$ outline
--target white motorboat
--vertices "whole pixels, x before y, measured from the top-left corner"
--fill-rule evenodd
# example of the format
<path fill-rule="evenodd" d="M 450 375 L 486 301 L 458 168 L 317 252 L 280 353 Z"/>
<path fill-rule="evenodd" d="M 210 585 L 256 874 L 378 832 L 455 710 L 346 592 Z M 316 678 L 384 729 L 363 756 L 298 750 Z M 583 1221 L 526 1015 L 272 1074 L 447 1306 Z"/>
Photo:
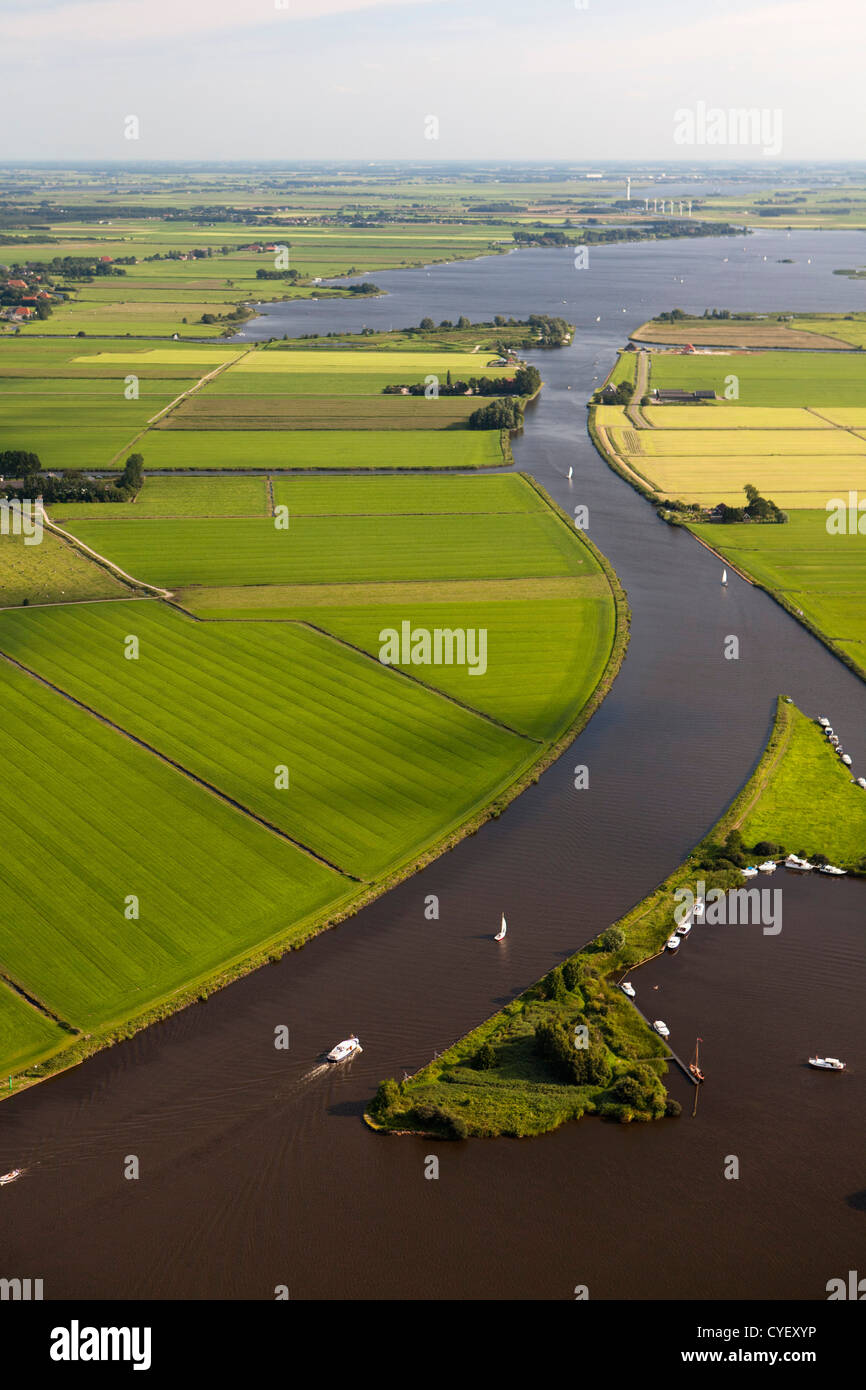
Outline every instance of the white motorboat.
<path fill-rule="evenodd" d="M 826 729 L 830 727 L 830 720 L 823 716 L 818 718 L 818 723 L 822 728 Z"/>
<path fill-rule="evenodd" d="M 772 860 L 766 860 L 758 866 L 759 872 L 766 873 L 771 873 L 775 872 L 777 865 L 776 861 Z"/>
<path fill-rule="evenodd" d="M 839 737 L 833 733 L 828 733 L 828 739 L 829 743 L 835 747 L 839 745 L 840 741 Z"/>
<path fill-rule="evenodd" d="M 681 941 L 680 936 L 675 933 L 666 941 L 666 947 L 668 950 L 675 951 L 679 948 Z"/>
<path fill-rule="evenodd" d="M 670 1036 L 670 1032 L 666 1024 L 661 1020 L 655 1020 L 653 1024 L 654 1029 L 661 1037 L 666 1038 Z"/>
<path fill-rule="evenodd" d="M 689 935 L 692 928 L 692 923 L 688 920 L 686 920 L 677 927 L 675 934 L 683 938 Z"/>
<path fill-rule="evenodd" d="M 846 752 L 845 754 L 841 754 L 841 758 L 844 765 L 848 766 L 852 766 L 852 758 Z"/>
<path fill-rule="evenodd" d="M 866 789 L 866 778 L 862 777 L 858 777 L 855 784 L 862 788 Z"/>
<path fill-rule="evenodd" d="M 751 878 L 757 876 L 759 871 L 757 866 L 748 866 L 740 871 L 744 878 Z"/>
<path fill-rule="evenodd" d="M 24 1170 L 16 1168 L 0 1176 L 0 1186 L 10 1184 L 23 1174 Z"/>
<path fill-rule="evenodd" d="M 823 1069 L 837 1071 L 845 1070 L 846 1064 L 837 1058 L 813 1056 L 808 1059 L 809 1066 L 818 1069 Z"/>
<path fill-rule="evenodd" d="M 819 872 L 826 875 L 833 876 L 845 876 L 847 871 L 831 864 L 820 866 Z"/>
<path fill-rule="evenodd" d="M 695 901 L 693 911 L 694 918 L 699 918 L 703 916 L 705 907 L 705 900 L 703 896 L 698 896 Z"/>
<path fill-rule="evenodd" d="M 354 1035 L 348 1039 L 342 1041 L 335 1046 L 327 1055 L 328 1062 L 341 1062 L 361 1051 L 362 1049 L 358 1038 Z"/>
<path fill-rule="evenodd" d="M 507 929 L 506 919 L 503 912 L 501 919 L 500 931 L 494 936 L 494 940 L 501 941 L 505 937 Z"/>
<path fill-rule="evenodd" d="M 633 986 L 630 982 L 626 982 L 621 985 L 622 992 L 630 998 L 635 998 L 636 992 Z"/>
<path fill-rule="evenodd" d="M 785 868 L 795 872 L 812 872 L 813 866 L 808 860 L 800 858 L 794 854 L 789 854 L 785 861 Z"/>

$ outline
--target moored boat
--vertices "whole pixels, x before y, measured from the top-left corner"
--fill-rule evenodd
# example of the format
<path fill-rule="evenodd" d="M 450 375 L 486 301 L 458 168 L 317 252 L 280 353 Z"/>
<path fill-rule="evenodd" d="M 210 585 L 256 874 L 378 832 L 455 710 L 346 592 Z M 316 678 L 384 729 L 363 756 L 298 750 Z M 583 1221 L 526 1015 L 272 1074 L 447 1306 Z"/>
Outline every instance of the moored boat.
<path fill-rule="evenodd" d="M 818 723 L 822 728 L 826 729 L 830 727 L 830 720 L 823 716 L 818 719 Z"/>
<path fill-rule="evenodd" d="M 328 1062 L 340 1062 L 362 1050 L 359 1039 L 354 1035 L 348 1039 L 342 1041 L 335 1046 L 327 1055 Z"/>
<path fill-rule="evenodd" d="M 667 1039 L 670 1035 L 670 1031 L 664 1021 L 660 1020 L 655 1020 L 653 1024 L 653 1029 L 662 1037 Z"/>
<path fill-rule="evenodd" d="M 751 878 L 757 876 L 758 872 L 759 872 L 758 867 L 751 865 L 741 870 L 741 873 L 744 878 Z"/>
<path fill-rule="evenodd" d="M 666 948 L 671 951 L 676 951 L 679 947 L 681 943 L 681 937 L 675 933 L 670 937 L 669 937 L 666 943 Z"/>
<path fill-rule="evenodd" d="M 689 1070 L 697 1082 L 703 1082 L 705 1079 L 705 1075 L 701 1069 L 699 1063 L 699 1045 L 702 1040 L 699 1036 L 696 1040 L 695 1052 L 693 1061 L 689 1063 Z"/>
<path fill-rule="evenodd" d="M 813 866 L 808 860 L 800 858 L 795 854 L 789 854 L 785 861 L 785 867 L 793 872 L 799 872 L 806 873 L 812 871 Z"/>
<path fill-rule="evenodd" d="M 683 938 L 688 936 L 692 929 L 692 923 L 687 919 L 677 927 L 675 934 Z"/>
<path fill-rule="evenodd" d="M 634 987 L 630 982 L 625 982 L 620 986 L 623 993 L 627 995 L 630 998 L 634 998 L 636 994 Z"/>
<path fill-rule="evenodd" d="M 772 860 L 766 860 L 758 866 L 759 872 L 766 873 L 772 873 L 776 871 L 777 865 L 776 861 Z"/>
<path fill-rule="evenodd" d="M 827 864 L 819 867 L 819 872 L 826 875 L 833 876 L 846 876 L 847 871 L 832 864 Z"/>

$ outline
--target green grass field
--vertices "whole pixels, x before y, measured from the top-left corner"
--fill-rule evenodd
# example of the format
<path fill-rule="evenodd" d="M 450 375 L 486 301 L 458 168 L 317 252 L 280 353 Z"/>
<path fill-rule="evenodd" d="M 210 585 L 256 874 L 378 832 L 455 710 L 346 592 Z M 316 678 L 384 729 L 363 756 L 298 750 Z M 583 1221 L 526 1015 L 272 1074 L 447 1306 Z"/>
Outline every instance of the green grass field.
<path fill-rule="evenodd" d="M 552 515 L 505 514 L 490 515 L 482 527 L 473 516 L 441 516 L 433 520 L 423 516 L 332 517 L 298 516 L 282 531 L 269 519 L 162 521 L 112 519 L 110 523 L 76 519 L 66 528 L 133 577 L 163 587 L 275 583 L 317 583 L 353 581 L 539 577 L 586 573 L 587 552 L 576 546 L 560 520 Z"/>
<path fill-rule="evenodd" d="M 264 829 L 7 663 L 1 663 L 4 717 L 4 796 L 0 814 L 0 961 L 3 971 L 75 1028 L 89 1031 L 135 1012 L 274 935 L 282 935 L 347 893 L 347 881 Z M 4 1065 L 13 1065 L 14 1052 L 38 1046 L 29 1014 L 22 1031 L 6 1028 Z M 129 894 L 139 898 L 139 919 L 124 916 Z M 52 609 L 61 620 L 83 609 Z M 47 1029 L 46 1047 L 57 1041 L 53 1029 Z"/>
<path fill-rule="evenodd" d="M 273 485 L 276 504 L 288 505 L 291 515 L 386 514 L 510 513 L 533 512 L 544 514 L 546 508 L 538 493 L 517 474 L 459 477 L 418 475 L 389 477 L 366 476 L 331 478 L 308 477 L 275 479 Z"/>
<path fill-rule="evenodd" d="M 147 476 L 143 487 L 132 502 L 116 504 L 68 503 L 54 504 L 49 508 L 51 518 L 61 524 L 75 520 L 91 521 L 96 525 L 124 520 L 129 521 L 167 517 L 262 517 L 270 514 L 267 481 L 264 477 L 173 477 Z"/>
<path fill-rule="evenodd" d="M 537 748 L 335 641 L 296 624 L 199 624 L 156 603 L 44 609 L 0 614 L 0 648 L 250 808 L 346 872 L 367 879 L 415 855 L 441 833 L 459 824 L 537 754 Z M 124 639 L 131 632 L 139 638 L 141 656 L 133 662 L 123 659 Z M 275 787 L 275 768 L 289 767 L 290 788 Z"/>
<path fill-rule="evenodd" d="M 765 780 L 757 786 L 738 825 L 747 846 L 767 841 L 783 845 L 790 853 L 823 854 L 838 866 L 856 867 L 866 855 L 866 793 L 852 782 L 851 771 L 842 764 L 815 722 L 793 707 L 779 756 Z"/>
<path fill-rule="evenodd" d="M 472 675 L 467 666 L 399 666 L 407 673 L 533 738 L 554 739 L 569 722 L 573 708 L 584 705 L 601 677 L 613 641 L 613 617 L 606 578 L 600 574 L 572 581 L 569 597 L 551 597 L 544 581 L 539 582 L 532 597 L 521 599 L 431 602 L 418 596 L 418 586 L 407 586 L 400 601 L 376 604 L 368 586 L 362 592 L 368 599 L 345 607 L 298 604 L 278 610 L 279 618 L 304 621 L 323 629 L 378 658 L 381 647 L 380 633 L 388 629 L 400 631 L 402 622 L 409 620 L 413 628 L 483 630 L 486 634 L 486 669 L 482 675 Z"/>
<path fill-rule="evenodd" d="M 713 390 L 722 398 L 712 409 L 729 413 L 738 408 L 825 406 L 856 406 L 862 403 L 866 389 L 866 355 L 851 353 L 765 351 L 749 353 L 712 353 L 684 354 L 651 352 L 650 387 Z M 737 377 L 738 398 L 732 402 L 723 398 L 729 376 Z M 691 407 L 673 407 L 678 411 L 690 412 Z M 860 324 L 861 337 L 866 325 Z"/>
<path fill-rule="evenodd" d="M 69 1033 L 43 1012 L 33 1006 L 6 984 L 0 982 L 0 1074 L 12 1073 L 50 1054 L 69 1040 Z"/>
<path fill-rule="evenodd" d="M 376 430 L 231 431 L 227 430 L 193 431 L 150 430 L 137 447 L 144 455 L 146 469 L 169 470 L 268 470 L 437 469 L 469 469 L 500 466 L 504 463 L 499 430 L 456 430 L 452 431 Z"/>
<path fill-rule="evenodd" d="M 129 589 L 102 567 L 88 560 L 72 546 L 43 527 L 41 542 L 27 545 L 24 535 L 0 535 L 0 607 L 35 604 L 129 597 Z"/>

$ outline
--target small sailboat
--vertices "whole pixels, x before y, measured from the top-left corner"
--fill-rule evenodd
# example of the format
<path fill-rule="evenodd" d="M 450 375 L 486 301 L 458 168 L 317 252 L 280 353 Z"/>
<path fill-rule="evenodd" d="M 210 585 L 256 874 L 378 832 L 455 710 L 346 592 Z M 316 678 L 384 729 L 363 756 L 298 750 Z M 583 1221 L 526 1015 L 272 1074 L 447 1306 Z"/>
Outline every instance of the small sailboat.
<path fill-rule="evenodd" d="M 573 466 L 569 466 L 567 477 L 570 481 L 573 477 Z"/>
<path fill-rule="evenodd" d="M 696 1040 L 696 1045 L 694 1059 L 689 1065 L 690 1072 L 699 1083 L 705 1081 L 705 1075 L 701 1069 L 699 1063 L 699 1045 L 702 1040 L 699 1036 Z"/>
<path fill-rule="evenodd" d="M 500 930 L 495 936 L 493 940 L 501 941 L 505 937 L 507 928 L 504 914 L 502 914 Z"/>
<path fill-rule="evenodd" d="M 726 586 L 728 581 L 727 578 L 727 572 L 726 568 L 723 568 L 721 583 L 724 586 Z"/>

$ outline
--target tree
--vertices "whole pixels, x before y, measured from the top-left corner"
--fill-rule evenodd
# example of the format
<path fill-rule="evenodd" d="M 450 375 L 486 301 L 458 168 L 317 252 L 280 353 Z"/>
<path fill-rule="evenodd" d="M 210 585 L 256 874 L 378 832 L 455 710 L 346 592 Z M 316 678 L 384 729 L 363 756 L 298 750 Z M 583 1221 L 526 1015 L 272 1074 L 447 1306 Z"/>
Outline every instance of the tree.
<path fill-rule="evenodd" d="M 431 330 L 435 328 L 434 320 L 426 315 L 420 322 L 420 328 L 423 330 Z"/>
<path fill-rule="evenodd" d="M 144 482 L 143 457 L 140 453 L 134 453 L 127 457 L 123 472 L 117 482 L 118 488 L 138 493 Z"/>
<path fill-rule="evenodd" d="M 625 933 L 619 927 L 611 927 L 604 932 L 599 938 L 599 944 L 602 950 L 608 952 L 620 951 L 625 944 Z"/>
<path fill-rule="evenodd" d="M 400 1097 L 400 1088 L 398 1082 L 393 1078 L 387 1078 L 380 1083 L 373 1101 L 371 1103 L 370 1108 L 374 1115 L 384 1117 L 391 1108 L 396 1104 Z"/>
<path fill-rule="evenodd" d="M 473 1065 L 480 1070 L 489 1070 L 496 1066 L 496 1052 L 491 1043 L 487 1040 L 481 1047 L 475 1057 Z"/>

